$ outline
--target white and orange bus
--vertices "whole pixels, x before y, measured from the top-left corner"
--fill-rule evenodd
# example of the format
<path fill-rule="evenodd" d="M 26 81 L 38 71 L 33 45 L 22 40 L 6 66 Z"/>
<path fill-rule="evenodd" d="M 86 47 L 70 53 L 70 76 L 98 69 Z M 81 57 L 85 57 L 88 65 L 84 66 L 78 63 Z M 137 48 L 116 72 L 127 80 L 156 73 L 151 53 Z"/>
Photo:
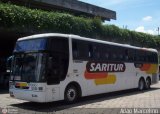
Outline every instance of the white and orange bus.
<path fill-rule="evenodd" d="M 133 88 L 137 88 L 140 90 L 149 89 L 152 84 L 158 83 L 158 53 L 156 49 L 143 48 L 122 44 L 86 38 L 74 35 L 63 34 L 53 33 L 42 34 L 34 35 L 18 39 L 13 54 L 12 66 L 11 70 L 10 83 L 10 96 L 19 99 L 36 102 L 50 102 L 54 101 L 65 100 L 69 102 L 74 102 L 80 97 L 111 92 L 129 89 Z"/>

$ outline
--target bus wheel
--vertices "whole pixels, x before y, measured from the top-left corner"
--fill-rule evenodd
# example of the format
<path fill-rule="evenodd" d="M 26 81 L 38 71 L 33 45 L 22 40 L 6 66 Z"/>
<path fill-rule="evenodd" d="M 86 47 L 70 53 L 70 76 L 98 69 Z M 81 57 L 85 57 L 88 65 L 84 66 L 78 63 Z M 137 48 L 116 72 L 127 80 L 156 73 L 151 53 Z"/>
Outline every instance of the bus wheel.
<path fill-rule="evenodd" d="M 67 103 L 72 103 L 76 101 L 78 98 L 78 91 L 76 87 L 71 85 L 72 86 L 68 86 L 66 89 L 65 94 L 65 101 L 69 102 Z"/>
<path fill-rule="evenodd" d="M 144 79 L 142 79 L 142 77 L 139 81 L 138 88 L 138 90 L 142 91 L 143 89 L 144 91 L 145 85 Z"/>
<path fill-rule="evenodd" d="M 151 82 L 150 78 L 147 78 L 146 81 L 145 89 L 150 89 L 151 83 Z"/>

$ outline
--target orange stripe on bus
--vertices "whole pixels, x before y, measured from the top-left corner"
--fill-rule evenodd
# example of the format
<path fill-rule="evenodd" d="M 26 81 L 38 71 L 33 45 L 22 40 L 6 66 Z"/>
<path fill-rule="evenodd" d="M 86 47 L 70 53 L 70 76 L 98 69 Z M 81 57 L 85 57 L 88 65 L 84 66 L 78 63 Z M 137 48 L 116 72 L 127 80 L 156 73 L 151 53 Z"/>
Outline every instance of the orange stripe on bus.
<path fill-rule="evenodd" d="M 152 64 L 149 70 L 148 69 L 146 73 L 149 74 L 157 73 L 158 71 L 158 64 Z"/>
<path fill-rule="evenodd" d="M 86 79 L 97 79 L 106 78 L 108 74 L 103 72 L 101 73 L 90 73 L 86 71 L 85 70 L 85 74 L 84 74 Z"/>
<path fill-rule="evenodd" d="M 148 71 L 150 69 L 151 65 L 152 64 L 142 64 L 144 65 L 140 68 L 141 70 L 142 71 Z"/>

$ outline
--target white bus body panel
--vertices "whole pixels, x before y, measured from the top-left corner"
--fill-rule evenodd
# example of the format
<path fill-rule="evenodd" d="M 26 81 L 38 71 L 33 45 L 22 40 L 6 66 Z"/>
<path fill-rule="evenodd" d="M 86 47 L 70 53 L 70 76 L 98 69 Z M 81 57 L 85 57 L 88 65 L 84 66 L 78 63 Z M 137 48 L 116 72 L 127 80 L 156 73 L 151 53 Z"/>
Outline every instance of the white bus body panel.
<path fill-rule="evenodd" d="M 110 92 L 117 91 L 134 88 L 137 88 L 139 80 L 142 76 L 146 81 L 147 76 L 151 78 L 152 84 L 158 82 L 158 64 L 151 65 L 151 67 L 148 71 L 142 70 L 140 68 L 136 68 L 134 64 L 135 63 L 122 63 L 125 64 L 125 71 L 123 72 L 107 72 L 107 74 L 110 78 L 109 79 L 105 78 L 97 79 L 87 79 L 86 76 L 86 66 L 89 61 L 73 60 L 72 55 L 72 43 L 71 38 L 73 37 L 77 39 L 81 39 L 81 37 L 77 36 L 68 36 L 69 38 L 69 51 L 70 55 L 69 60 L 69 66 L 67 75 L 65 80 L 60 82 L 60 84 L 54 85 L 40 84 L 37 83 L 39 87 L 43 87 L 45 89 L 42 91 L 38 91 L 38 92 L 30 90 L 26 90 L 14 88 L 10 88 L 10 92 L 14 94 L 15 98 L 22 99 L 30 101 L 39 102 L 49 102 L 61 100 L 64 100 L 64 96 L 65 90 L 68 84 L 72 82 L 74 82 L 78 83 L 82 91 L 82 96 L 86 96 L 104 93 Z M 105 43 L 105 41 L 99 41 L 90 39 L 86 39 L 84 40 Z M 124 45 L 113 43 L 113 45 L 117 45 L 122 46 Z M 133 48 L 133 46 L 124 46 L 127 47 Z M 138 47 L 134 47 L 135 49 L 139 49 Z M 36 94 L 39 97 L 35 97 Z M 52 36 L 52 34 L 49 35 Z M 23 38 L 26 39 L 28 38 Z M 111 42 L 106 42 L 109 43 Z"/>

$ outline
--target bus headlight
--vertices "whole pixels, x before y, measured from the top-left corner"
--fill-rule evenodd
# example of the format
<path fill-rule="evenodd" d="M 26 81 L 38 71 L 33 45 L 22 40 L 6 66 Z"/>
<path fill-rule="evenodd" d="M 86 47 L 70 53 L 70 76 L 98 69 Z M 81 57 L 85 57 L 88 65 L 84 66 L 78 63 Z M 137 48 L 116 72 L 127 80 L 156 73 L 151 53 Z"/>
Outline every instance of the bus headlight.
<path fill-rule="evenodd" d="M 43 91 L 43 87 L 38 87 L 39 92 L 40 91 Z"/>
<path fill-rule="evenodd" d="M 39 89 L 36 87 L 32 87 L 30 88 L 34 91 L 37 91 Z"/>
<path fill-rule="evenodd" d="M 45 89 L 42 87 L 32 87 L 30 88 L 34 91 L 43 91 Z"/>

